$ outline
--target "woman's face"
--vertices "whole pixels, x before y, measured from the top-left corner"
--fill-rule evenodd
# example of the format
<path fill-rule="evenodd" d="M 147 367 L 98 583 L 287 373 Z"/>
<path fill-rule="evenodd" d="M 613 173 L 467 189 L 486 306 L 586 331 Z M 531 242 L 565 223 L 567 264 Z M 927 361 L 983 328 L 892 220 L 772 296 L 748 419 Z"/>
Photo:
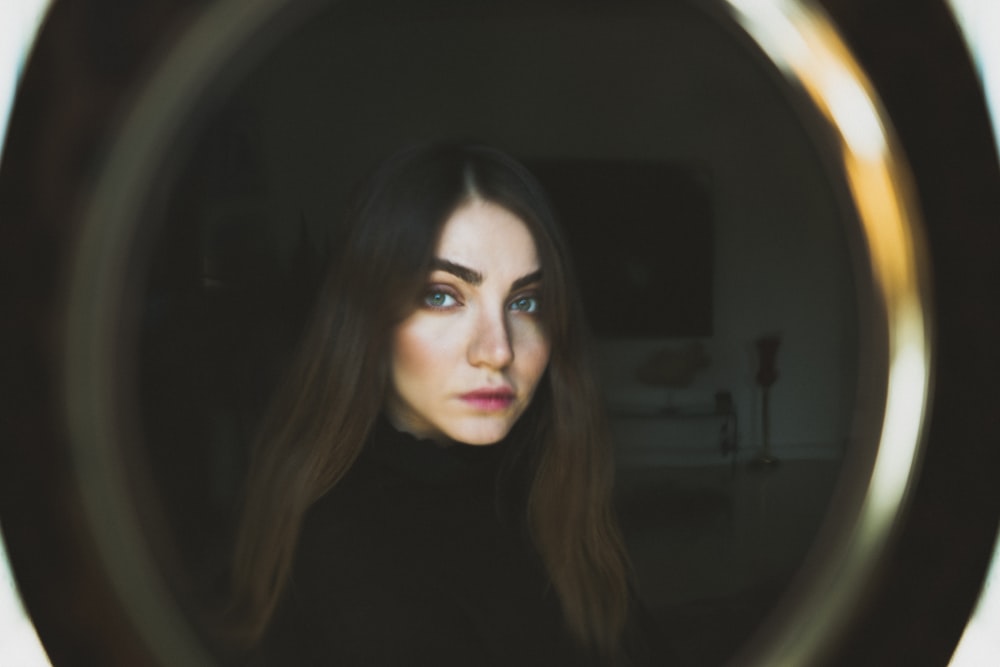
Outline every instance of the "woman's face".
<path fill-rule="evenodd" d="M 507 210 L 492 203 L 474 200 L 460 207 L 445 223 L 436 251 L 434 266 L 416 309 L 398 326 L 394 334 L 391 358 L 391 383 L 386 413 L 396 427 L 419 437 L 477 445 L 493 444 L 503 439 L 528 406 L 549 360 L 549 341 L 539 319 L 541 272 L 535 241 L 524 223 Z"/>

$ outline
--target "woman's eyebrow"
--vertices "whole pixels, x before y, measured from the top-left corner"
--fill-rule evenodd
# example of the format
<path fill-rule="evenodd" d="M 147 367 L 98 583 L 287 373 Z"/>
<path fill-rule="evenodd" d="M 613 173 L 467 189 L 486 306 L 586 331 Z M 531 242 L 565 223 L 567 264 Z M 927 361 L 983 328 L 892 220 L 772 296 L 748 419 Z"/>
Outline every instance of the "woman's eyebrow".
<path fill-rule="evenodd" d="M 542 270 L 540 269 L 519 278 L 514 281 L 511 286 L 511 291 L 515 291 L 520 288 L 533 283 L 539 282 L 542 277 Z"/>
<path fill-rule="evenodd" d="M 483 281 L 483 274 L 480 272 L 465 266 L 440 258 L 435 258 L 432 262 L 433 269 L 447 272 L 472 285 L 480 285 Z M 542 270 L 540 269 L 523 276 L 515 280 L 511 285 L 511 291 L 514 291 L 522 287 L 539 281 L 542 276 Z"/>
<path fill-rule="evenodd" d="M 482 273 L 469 268 L 441 258 L 435 258 L 432 263 L 432 268 L 436 270 L 441 270 L 454 275 L 465 282 L 474 285 L 478 285 L 482 283 L 483 279 Z"/>

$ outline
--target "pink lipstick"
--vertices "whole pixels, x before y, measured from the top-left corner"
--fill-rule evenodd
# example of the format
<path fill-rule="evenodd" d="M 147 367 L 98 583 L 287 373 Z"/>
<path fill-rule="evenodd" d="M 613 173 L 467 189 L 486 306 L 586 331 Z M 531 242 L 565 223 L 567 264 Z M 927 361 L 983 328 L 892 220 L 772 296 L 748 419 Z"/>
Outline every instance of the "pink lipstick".
<path fill-rule="evenodd" d="M 500 387 L 496 388 L 487 388 L 475 390 L 462 395 L 460 398 L 468 404 L 479 410 L 486 411 L 499 411 L 508 408 L 514 400 L 514 392 L 510 389 L 506 387 Z"/>

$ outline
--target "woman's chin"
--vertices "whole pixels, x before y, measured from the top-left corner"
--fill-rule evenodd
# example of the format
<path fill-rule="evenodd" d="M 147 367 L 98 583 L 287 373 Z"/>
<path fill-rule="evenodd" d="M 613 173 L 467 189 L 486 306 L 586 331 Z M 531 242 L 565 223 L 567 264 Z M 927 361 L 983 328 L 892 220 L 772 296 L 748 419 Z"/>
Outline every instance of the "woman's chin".
<path fill-rule="evenodd" d="M 492 417 L 474 417 L 461 421 L 446 433 L 450 439 L 457 443 L 474 446 L 490 446 L 498 443 L 506 437 L 513 425 L 513 420 L 508 418 Z"/>

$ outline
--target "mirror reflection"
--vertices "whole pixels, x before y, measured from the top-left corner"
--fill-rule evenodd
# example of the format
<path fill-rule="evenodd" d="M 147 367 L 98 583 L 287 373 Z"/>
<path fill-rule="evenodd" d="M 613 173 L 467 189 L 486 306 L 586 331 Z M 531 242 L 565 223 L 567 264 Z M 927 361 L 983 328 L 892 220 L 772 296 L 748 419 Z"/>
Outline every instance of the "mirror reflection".
<path fill-rule="evenodd" d="M 850 230 L 858 226 L 822 150 L 825 139 L 761 55 L 723 18 L 685 3 L 592 7 L 559 13 L 557 3 L 507 3 L 474 11 L 426 2 L 417 7 L 345 2 L 321 13 L 286 39 L 199 123 L 186 148 L 190 157 L 163 179 L 167 202 L 150 263 L 140 334 L 140 395 L 149 469 L 158 498 L 142 511 L 165 519 L 169 534 L 151 537 L 191 610 L 214 603 L 224 585 L 239 497 L 260 420 L 297 348 L 326 271 L 336 262 L 344 206 L 354 183 L 383 157 L 413 142 L 471 139 L 500 147 L 527 165 L 549 193 L 568 242 L 596 348 L 600 383 L 615 445 L 617 505 L 640 599 L 681 663 L 720 664 L 731 657 L 784 592 L 825 518 L 855 420 L 859 353 L 857 292 Z"/>

